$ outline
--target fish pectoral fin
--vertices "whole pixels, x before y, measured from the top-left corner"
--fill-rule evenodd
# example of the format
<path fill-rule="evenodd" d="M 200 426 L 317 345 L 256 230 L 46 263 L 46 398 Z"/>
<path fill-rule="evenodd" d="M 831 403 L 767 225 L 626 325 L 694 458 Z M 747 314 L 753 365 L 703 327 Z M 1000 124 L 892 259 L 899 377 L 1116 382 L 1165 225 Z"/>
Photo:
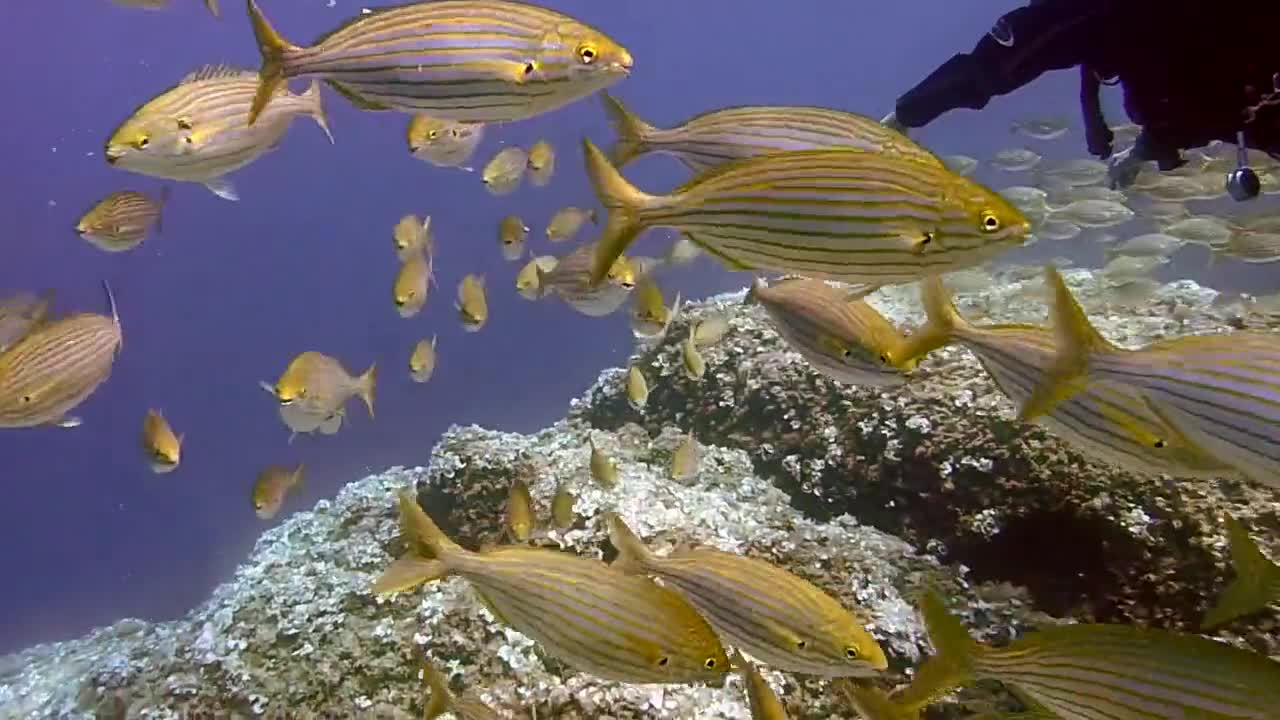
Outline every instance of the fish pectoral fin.
<path fill-rule="evenodd" d="M 932 231 L 913 230 L 905 231 L 902 237 L 904 244 L 909 251 L 916 255 L 922 255 L 928 252 L 940 249 L 942 246 L 936 233 Z"/>
<path fill-rule="evenodd" d="M 240 197 L 233 183 L 225 178 L 216 178 L 203 182 L 205 187 L 220 198 L 230 201 L 239 201 Z"/>
<path fill-rule="evenodd" d="M 362 96 L 343 84 L 332 80 L 324 81 L 336 92 L 357 108 L 366 111 L 388 111 L 392 109 L 388 106 L 368 99 Z"/>
<path fill-rule="evenodd" d="M 62 428 L 72 428 L 79 427 L 83 422 L 82 418 L 75 416 L 65 416 L 51 423 L 55 426 Z"/>
<path fill-rule="evenodd" d="M 380 595 L 409 590 L 421 584 L 443 578 L 449 573 L 442 561 L 431 559 L 426 559 L 414 553 L 410 552 L 395 560 L 376 580 L 373 587 L 373 592 Z"/>

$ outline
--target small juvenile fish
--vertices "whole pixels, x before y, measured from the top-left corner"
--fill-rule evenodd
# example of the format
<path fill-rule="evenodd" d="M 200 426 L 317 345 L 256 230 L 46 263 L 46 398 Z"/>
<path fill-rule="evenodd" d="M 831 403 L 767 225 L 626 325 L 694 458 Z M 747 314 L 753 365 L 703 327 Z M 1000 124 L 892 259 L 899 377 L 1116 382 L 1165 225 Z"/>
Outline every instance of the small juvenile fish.
<path fill-rule="evenodd" d="M 424 308 L 427 298 L 431 274 L 430 264 L 423 250 L 409 255 L 402 263 L 393 286 L 393 300 L 400 318 L 409 318 L 415 316 Z"/>
<path fill-rule="evenodd" d="M 78 419 L 70 417 L 68 413 L 83 402 L 108 378 L 124 339 L 111 290 L 105 286 L 110 310 L 110 315 L 81 313 L 31 327 L 0 356 L 0 429 L 46 425 L 73 427 L 80 424 Z"/>
<path fill-rule="evenodd" d="M 42 324 L 47 316 L 49 307 L 55 294 L 51 291 L 46 291 L 38 295 L 28 292 L 22 292 L 0 299 L 0 354 L 11 347 L 28 333 Z"/>
<path fill-rule="evenodd" d="M 769 270 L 854 283 L 889 284 L 915 281 L 924 275 L 978 265 L 1007 246 L 1022 245 L 1031 226 L 1003 197 L 941 167 L 878 154 L 837 149 L 795 151 L 747 158 L 698 177 L 666 196 L 649 195 L 629 183 L 590 140 L 583 140 L 588 172 L 600 202 L 610 212 L 595 257 L 591 281 L 599 283 L 616 260 L 646 228 L 670 227 L 683 233 L 733 270 Z"/>
<path fill-rule="evenodd" d="M 535 524 L 535 514 L 533 500 L 526 484 L 521 479 L 515 478 L 510 487 L 506 505 L 506 524 L 508 533 L 515 542 L 526 542 L 532 534 Z"/>
<path fill-rule="evenodd" d="M 1147 205 L 1138 212 L 1140 216 L 1162 224 L 1170 224 L 1189 217 L 1189 211 L 1183 204 L 1174 202 L 1155 202 Z"/>
<path fill-rule="evenodd" d="M 1134 217 L 1134 212 L 1126 206 L 1117 202 L 1106 200 L 1077 200 L 1059 209 L 1052 211 L 1051 215 L 1054 219 L 1068 222 L 1081 227 L 1108 227 L 1126 222 Z"/>
<path fill-rule="evenodd" d="M 682 362 L 685 374 L 690 379 L 695 381 L 699 380 L 704 376 L 706 368 L 705 361 L 693 340 L 692 335 L 689 335 L 682 344 Z"/>
<path fill-rule="evenodd" d="M 318 82 L 314 82 L 305 94 L 293 96 L 283 84 L 273 89 L 274 105 L 257 124 L 251 125 L 249 113 L 258 82 L 255 73 L 227 66 L 206 66 L 187 75 L 174 87 L 142 105 L 106 141 L 104 157 L 112 166 L 151 176 L 203 184 L 214 194 L 231 201 L 240 197 L 226 175 L 250 163 L 280 143 L 296 116 L 310 115 L 333 142 L 323 110 Z"/>
<path fill-rule="evenodd" d="M 455 574 L 464 577 L 477 589 L 500 620 L 537 643 L 550 656 L 603 679 L 631 683 L 685 683 L 717 680 L 730 670 L 730 662 L 712 627 L 680 594 L 643 577 L 627 575 L 595 559 L 564 552 L 521 545 L 503 546 L 482 553 L 465 550 L 447 537 L 407 491 L 400 492 L 401 533 L 411 551 L 394 562 L 373 585 L 375 594 L 402 591 Z"/>
<path fill-rule="evenodd" d="M 1150 278 L 1138 278 L 1108 287 L 1108 294 L 1111 299 L 1121 304 L 1135 306 L 1147 302 L 1154 293 L 1161 287 L 1161 283 Z"/>
<path fill-rule="evenodd" d="M 1068 240 L 1080 235 L 1082 228 L 1074 223 L 1058 220 L 1047 220 L 1035 225 L 1032 231 L 1035 237 L 1047 240 L 1055 241 Z"/>
<path fill-rule="evenodd" d="M 613 566 L 627 573 L 653 575 L 682 592 L 729 644 L 780 670 L 830 677 L 873 675 L 887 668 L 887 659 L 878 643 L 848 610 L 822 589 L 784 569 L 761 560 L 709 548 L 678 550 L 666 556 L 656 556 L 616 513 L 609 513 L 606 518 L 610 541 L 619 552 Z"/>
<path fill-rule="evenodd" d="M 1185 241 L 1177 237 L 1163 233 L 1148 233 L 1130 238 L 1107 248 L 1105 252 L 1108 258 L 1120 255 L 1140 257 L 1149 257 L 1154 256 L 1167 257 L 1183 246 Z"/>
<path fill-rule="evenodd" d="M 925 698 L 934 698 L 952 688 L 988 678 L 1009 685 L 1060 718 L 1150 718 L 1154 720 L 1179 720 L 1214 717 L 1259 720 L 1274 717 L 1274 709 L 1280 701 L 1280 664 L 1263 656 L 1203 637 L 1135 626 L 1086 623 L 1041 627 L 998 649 L 973 640 L 959 620 L 949 613 L 938 594 L 929 591 L 922 601 L 922 610 L 936 654 L 917 670 L 915 683 L 893 697 L 895 702 L 909 707 Z"/>
<path fill-rule="evenodd" d="M 557 529 L 563 531 L 570 529 L 576 523 L 576 515 L 574 509 L 576 499 L 565 483 L 559 483 L 551 503 L 551 514 L 553 526 Z"/>
<path fill-rule="evenodd" d="M 279 512 L 287 495 L 299 487 L 304 479 L 304 466 L 300 464 L 293 469 L 277 465 L 270 465 L 260 473 L 254 483 L 251 500 L 257 517 L 264 520 L 271 519 Z"/>
<path fill-rule="evenodd" d="M 260 84 L 249 119 L 250 123 L 273 101 L 275 90 L 290 78 L 309 77 L 321 78 L 362 109 L 424 112 L 443 119 L 470 122 L 509 122 L 544 114 L 611 85 L 630 74 L 633 59 L 626 49 L 605 34 L 564 14 L 536 6 L 501 0 L 460 0 L 456 2 L 415 2 L 364 13 L 319 38 L 313 46 L 301 47 L 288 42 L 270 24 L 255 1 L 248 2 L 251 23 L 263 59 Z"/>
<path fill-rule="evenodd" d="M 1013 172 L 1029 170 L 1037 165 L 1041 160 L 1041 155 L 1027 148 L 1010 148 L 996 152 L 991 161 L 991 165 L 1003 171 Z"/>
<path fill-rule="evenodd" d="M 515 261 L 520 259 L 523 255 L 526 241 L 530 228 L 526 226 L 521 218 L 515 215 L 508 215 L 501 222 L 499 228 L 499 238 L 504 259 L 508 261 Z"/>
<path fill-rule="evenodd" d="M 601 96 L 618 140 L 609 155 L 620 169 L 635 158 L 648 153 L 670 154 L 697 174 L 732 160 L 790 151 L 838 147 L 850 147 L 887 156 L 939 166 L 939 160 L 906 136 L 868 117 L 835 109 L 807 106 L 739 106 L 703 113 L 673 128 L 658 128 L 642 120 L 611 95 L 604 92 Z"/>
<path fill-rule="evenodd" d="M 401 218 L 393 230 L 393 238 L 398 259 L 402 262 L 421 254 L 425 254 L 429 261 L 433 257 L 434 245 L 431 234 L 431 216 L 427 216 L 421 219 L 411 213 Z"/>
<path fill-rule="evenodd" d="M 376 363 L 371 365 L 365 373 L 358 377 L 350 375 L 338 360 L 318 352 L 308 351 L 299 354 L 291 361 L 274 386 L 264 383 L 263 388 L 275 396 L 281 405 L 299 405 L 299 410 L 318 417 L 323 421 L 341 410 L 352 396 L 359 396 L 366 406 L 370 417 L 374 417 L 374 396 L 376 381 Z"/>
<path fill-rule="evenodd" d="M 529 149 L 527 163 L 531 182 L 536 187 L 544 187 L 549 184 L 555 170 L 555 152 L 553 146 L 546 140 L 539 140 Z"/>
<path fill-rule="evenodd" d="M 789 720 L 788 714 L 772 688 L 754 664 L 744 658 L 739 652 L 735 651 L 731 659 L 736 668 L 743 678 L 743 682 L 746 688 L 752 716 L 752 720 Z"/>
<path fill-rule="evenodd" d="M 83 238 L 98 248 L 107 252 L 120 252 L 132 249 L 145 240 L 153 227 L 160 231 L 162 210 L 169 195 L 167 186 L 155 197 L 133 191 L 120 191 L 109 194 L 85 213 L 76 225 L 76 232 Z"/>
<path fill-rule="evenodd" d="M 964 155 L 955 154 L 943 156 L 939 158 L 944 167 L 961 176 L 967 176 L 972 174 L 976 170 L 980 163 L 977 159 Z"/>
<path fill-rule="evenodd" d="M 1077 158 L 1038 168 L 1038 174 L 1043 177 L 1072 186 L 1080 186 L 1095 185 L 1104 181 L 1107 176 L 1107 167 L 1106 163 L 1090 158 Z"/>
<path fill-rule="evenodd" d="M 424 339 L 419 341 L 411 354 L 409 361 L 410 377 L 414 382 L 423 383 L 429 381 L 434 372 L 437 360 L 436 347 L 437 337 L 433 335 L 430 341 Z"/>
<path fill-rule="evenodd" d="M 477 332 L 482 329 L 487 322 L 489 314 L 484 279 L 476 274 L 467 274 L 460 282 L 458 290 L 458 297 L 456 308 L 465 330 L 469 332 Z"/>
<path fill-rule="evenodd" d="M 643 412 L 649 393 L 648 384 L 641 370 L 632 365 L 628 370 L 626 385 L 626 394 L 629 405 L 638 412 Z"/>
<path fill-rule="evenodd" d="M 456 167 L 471 170 L 465 166 L 479 146 L 484 136 L 485 127 L 484 123 L 470 123 L 441 119 L 427 114 L 417 113 L 411 119 L 407 128 L 407 145 L 412 156 L 438 167 Z"/>
<path fill-rule="evenodd" d="M 1011 122 L 1010 132 L 1020 134 L 1030 138 L 1046 141 L 1054 140 L 1062 137 L 1067 133 L 1068 124 L 1065 118 L 1060 117 L 1036 118 Z"/>
<path fill-rule="evenodd" d="M 183 437 L 175 434 L 167 421 L 159 411 L 150 409 L 143 422 L 142 445 L 152 469 L 157 474 L 167 473 L 177 469 L 181 459 L 181 446 Z"/>
<path fill-rule="evenodd" d="M 1207 612 L 1202 623 L 1203 628 L 1215 627 L 1231 620 L 1258 612 L 1270 604 L 1280 600 L 1280 565 L 1267 558 L 1242 524 L 1229 514 L 1225 519 L 1228 533 L 1230 555 L 1235 577 L 1218 598 L 1215 606 Z"/>
<path fill-rule="evenodd" d="M 587 221 L 596 223 L 596 212 L 592 209 L 585 209 L 572 206 L 560 209 L 553 215 L 546 228 L 546 236 L 552 242 L 559 242 L 572 240 Z"/>
<path fill-rule="evenodd" d="M 1043 214 L 1048 212 L 1047 199 L 1049 193 L 1039 188 L 1028 186 L 1011 186 L 1000 190 L 999 194 L 1007 199 L 1016 208 L 1026 214 Z"/>
<path fill-rule="evenodd" d="M 458 696 L 453 695 L 449 688 L 448 680 L 429 663 L 423 662 L 423 675 L 430 691 L 430 696 L 425 705 L 423 720 L 432 720 L 446 713 L 452 713 L 460 720 L 502 720 L 502 716 L 483 702 L 478 696 L 471 692 Z"/>
<path fill-rule="evenodd" d="M 654 280 L 647 277 L 641 277 L 637 284 L 631 321 L 633 333 L 637 338 L 648 339 L 664 335 L 671 322 L 678 315 L 681 299 L 678 292 L 671 306 L 667 307 L 661 290 Z"/>
<path fill-rule="evenodd" d="M 719 343 L 730 330 L 728 319 L 724 314 L 716 313 L 704 317 L 695 324 L 692 331 L 692 335 L 695 345 L 701 348 L 714 346 Z"/>
<path fill-rule="evenodd" d="M 907 342 L 901 333 L 864 299 L 849 299 L 848 293 L 835 289 L 823 281 L 800 278 L 783 279 L 770 286 L 757 277 L 747 294 L 748 300 L 758 302 L 764 307 L 773 327 L 789 346 L 806 359 L 815 369 L 840 382 L 879 386 L 899 385 L 905 381 L 904 371 L 912 369 L 915 364 L 902 362 Z"/>
<path fill-rule="evenodd" d="M 1226 256 L 1241 262 L 1256 264 L 1275 262 L 1280 259 L 1280 233 L 1267 233 L 1247 230 L 1234 233 L 1223 244 L 1213 247 L 1214 256 Z"/>
<path fill-rule="evenodd" d="M 1162 256 L 1138 256 L 1118 255 L 1109 261 L 1099 273 L 1113 282 L 1124 282 L 1148 276 L 1157 268 L 1169 262 L 1169 258 Z"/>
<path fill-rule="evenodd" d="M 594 444 L 594 440 L 589 438 L 590 459 L 589 464 L 591 475 L 594 481 L 606 490 L 616 487 L 618 479 L 618 469 L 612 458 Z"/>
<path fill-rule="evenodd" d="M 592 244 L 583 245 L 559 260 L 549 272 L 543 272 L 535 266 L 539 274 L 539 286 L 545 292 L 553 292 L 574 310 L 591 317 L 601 317 L 611 314 L 624 305 L 635 286 L 637 273 L 634 266 L 626 256 L 620 256 L 613 261 L 605 276 L 604 282 L 593 284 L 591 280 L 592 266 L 597 254 L 597 246 Z"/>
<path fill-rule="evenodd" d="M 672 480 L 683 482 L 695 478 L 698 473 L 701 452 L 698 442 L 691 430 L 680 442 L 674 450 L 670 461 L 669 475 Z"/>
<path fill-rule="evenodd" d="M 501 150 L 487 163 L 482 172 L 482 180 L 490 194 L 499 196 L 512 193 L 520 186 L 527 168 L 528 155 L 524 149 L 516 146 L 510 146 Z"/>
<path fill-rule="evenodd" d="M 526 263 L 518 273 L 516 279 L 516 289 L 521 296 L 528 300 L 537 300 L 543 297 L 548 290 L 541 282 L 542 277 L 550 273 L 558 263 L 557 257 L 549 256 L 535 256 Z"/>
<path fill-rule="evenodd" d="M 1146 409 L 1176 428 L 1209 455 L 1228 465 L 1255 482 L 1280 488 L 1280 379 L 1280 336 L 1266 331 L 1248 331 L 1169 338 L 1137 350 L 1122 349 L 1105 339 L 1090 322 L 1059 274 L 1051 268 L 1046 270 L 1046 282 L 1053 291 L 1052 314 L 1058 344 L 1055 366 L 1020 409 L 1019 418 L 1025 421 L 1041 415 L 1099 381 L 1113 381 L 1141 390 Z"/>
<path fill-rule="evenodd" d="M 1191 243 L 1211 247 L 1223 245 L 1229 240 L 1236 230 L 1230 223 L 1220 218 L 1211 216 L 1197 216 L 1186 218 L 1173 223 L 1164 228 L 1163 232 Z"/>
<path fill-rule="evenodd" d="M 1046 206 L 1049 210 L 1056 211 L 1062 210 L 1073 203 L 1080 201 L 1104 201 L 1123 204 L 1128 200 L 1124 192 L 1101 186 L 1066 186 L 1048 192 L 1046 198 Z"/>

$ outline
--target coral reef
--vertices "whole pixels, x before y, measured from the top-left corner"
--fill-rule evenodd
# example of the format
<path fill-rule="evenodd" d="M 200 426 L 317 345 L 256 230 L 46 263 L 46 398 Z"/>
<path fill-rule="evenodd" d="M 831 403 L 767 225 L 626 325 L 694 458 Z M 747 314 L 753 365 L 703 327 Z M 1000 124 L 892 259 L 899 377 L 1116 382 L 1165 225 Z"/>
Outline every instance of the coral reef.
<path fill-rule="evenodd" d="M 526 479 L 545 519 L 555 487 L 564 482 L 576 493 L 577 525 L 563 533 L 544 529 L 537 543 L 603 558 L 611 553 L 597 520 L 602 509 L 618 510 L 639 534 L 659 547 L 700 543 L 766 558 L 818 583 L 860 611 L 888 653 L 898 681 L 929 647 L 911 600 L 926 584 L 941 588 L 977 635 L 998 640 L 1051 616 L 1193 628 L 1226 578 L 1222 513 L 1229 511 L 1258 528 L 1280 526 L 1277 494 L 1238 482 L 1139 477 L 1093 462 L 1037 428 L 1014 424 L 1011 409 L 965 350 L 936 352 L 903 388 L 879 390 L 841 386 L 815 373 L 782 345 L 758 308 L 741 305 L 741 295 L 690 305 L 665 339 L 636 353 L 653 389 L 644 413 L 631 410 L 622 394 L 622 370 L 607 371 L 557 425 L 528 436 L 455 426 L 436 445 L 427 468 L 394 468 L 349 484 L 338 495 L 266 532 L 242 568 L 187 618 L 157 625 L 129 618 L 73 641 L 43 645 L 0 660 L 0 718 L 420 717 L 424 692 L 416 659 L 424 652 L 447 674 L 511 717 L 748 719 L 738 678 L 721 687 L 626 685 L 598 680 L 547 657 L 529 640 L 495 622 L 462 579 L 379 599 L 369 592 L 374 578 L 403 548 L 396 523 L 394 493 L 413 486 L 424 507 L 462 544 L 474 548 L 498 541 L 507 489 L 513 477 Z M 1122 343 L 1141 343 L 1167 332 L 1202 331 L 1255 320 L 1227 319 L 1212 304 L 1213 292 L 1184 281 L 1164 287 L 1143 311 L 1096 318 L 1102 331 Z M 962 313 L 1004 321 L 1041 321 L 1044 304 L 1029 282 L 1002 282 L 957 300 Z M 825 680 L 767 672 L 796 718 L 850 718 Z M 680 373 L 679 345 L 690 323 L 712 311 L 730 316 L 731 333 L 704 352 L 709 371 L 696 383 Z M 1223 630 L 1226 640 L 1280 653 L 1275 612 L 1239 621 Z M 683 483 L 666 478 L 670 453 L 689 428 L 703 445 L 697 476 Z M 871 299 L 895 323 L 920 322 L 913 289 L 893 287 Z M 588 436 L 619 463 L 620 481 L 613 490 L 595 486 L 588 470 Z M 1067 274 L 1088 310 L 1098 311 L 1107 296 L 1089 273 Z M 954 716 L 956 705 L 933 716 Z"/>

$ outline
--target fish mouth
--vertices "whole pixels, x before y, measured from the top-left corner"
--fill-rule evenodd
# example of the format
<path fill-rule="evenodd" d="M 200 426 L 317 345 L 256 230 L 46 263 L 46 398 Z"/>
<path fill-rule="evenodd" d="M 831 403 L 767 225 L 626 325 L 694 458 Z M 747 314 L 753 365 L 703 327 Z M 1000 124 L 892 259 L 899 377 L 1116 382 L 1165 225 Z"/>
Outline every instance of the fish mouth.
<path fill-rule="evenodd" d="M 104 151 L 104 156 L 108 164 L 114 164 L 125 155 L 125 150 L 121 148 L 108 146 Z"/>

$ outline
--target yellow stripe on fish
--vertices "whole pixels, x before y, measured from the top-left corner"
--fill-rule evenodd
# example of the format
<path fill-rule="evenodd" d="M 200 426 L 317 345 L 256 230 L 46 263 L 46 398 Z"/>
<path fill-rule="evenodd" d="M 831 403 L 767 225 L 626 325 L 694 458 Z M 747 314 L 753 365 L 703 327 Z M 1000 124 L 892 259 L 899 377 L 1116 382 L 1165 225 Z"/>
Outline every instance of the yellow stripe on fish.
<path fill-rule="evenodd" d="M 610 680 L 635 683 L 682 683 L 720 679 L 730 668 L 729 661 L 712 627 L 681 595 L 646 578 L 627 575 L 599 561 L 553 550 L 514 546 L 500 547 L 481 554 L 465 550 L 448 539 L 408 492 L 401 492 L 399 499 L 402 529 L 411 552 L 395 562 L 375 584 L 375 593 L 395 592 L 456 573 L 474 585 L 503 621 L 540 644 L 547 653 L 573 667 Z"/>
<path fill-rule="evenodd" d="M 937 157 L 902 134 L 869 117 L 829 108 L 806 106 L 743 106 L 726 108 L 698 115 L 673 128 L 658 128 L 642 120 L 611 95 L 604 93 L 602 99 L 618 138 L 609 156 L 619 169 L 635 158 L 648 153 L 672 155 L 694 172 L 700 173 L 728 161 L 772 153 L 843 146 L 942 167 Z"/>
<path fill-rule="evenodd" d="M 249 13 L 262 57 L 261 83 L 250 118 L 251 124 L 274 97 L 275 90 L 292 77 L 317 77 L 326 80 L 365 110 L 393 109 L 464 122 L 506 122 L 532 117 L 558 108 L 611 85 L 629 74 L 633 60 L 627 50 L 607 35 L 568 16 L 537 6 L 502 0 L 435 0 L 377 10 L 354 18 L 316 41 L 312 47 L 297 47 L 283 38 L 268 22 L 255 0 L 248 0 Z"/>
<path fill-rule="evenodd" d="M 643 230 L 664 226 L 686 233 L 695 244 L 736 270 L 770 270 L 855 283 L 883 284 L 915 281 L 923 276 L 979 265 L 1004 249 L 1023 243 L 1031 227 L 1027 221 L 1005 198 L 946 169 L 872 153 L 837 149 L 793 151 L 728 162 L 663 196 L 646 194 L 629 183 L 594 144 L 584 139 L 587 170 L 598 197 L 609 213 L 594 261 L 592 282 L 599 282 L 611 264 Z"/>
<path fill-rule="evenodd" d="M 134 191 L 120 191 L 109 194 L 85 213 L 76 225 L 76 232 L 99 249 L 109 252 L 119 252 L 131 249 L 145 240 L 153 227 L 160 229 L 162 210 L 170 192 L 165 186 L 157 197 Z"/>

